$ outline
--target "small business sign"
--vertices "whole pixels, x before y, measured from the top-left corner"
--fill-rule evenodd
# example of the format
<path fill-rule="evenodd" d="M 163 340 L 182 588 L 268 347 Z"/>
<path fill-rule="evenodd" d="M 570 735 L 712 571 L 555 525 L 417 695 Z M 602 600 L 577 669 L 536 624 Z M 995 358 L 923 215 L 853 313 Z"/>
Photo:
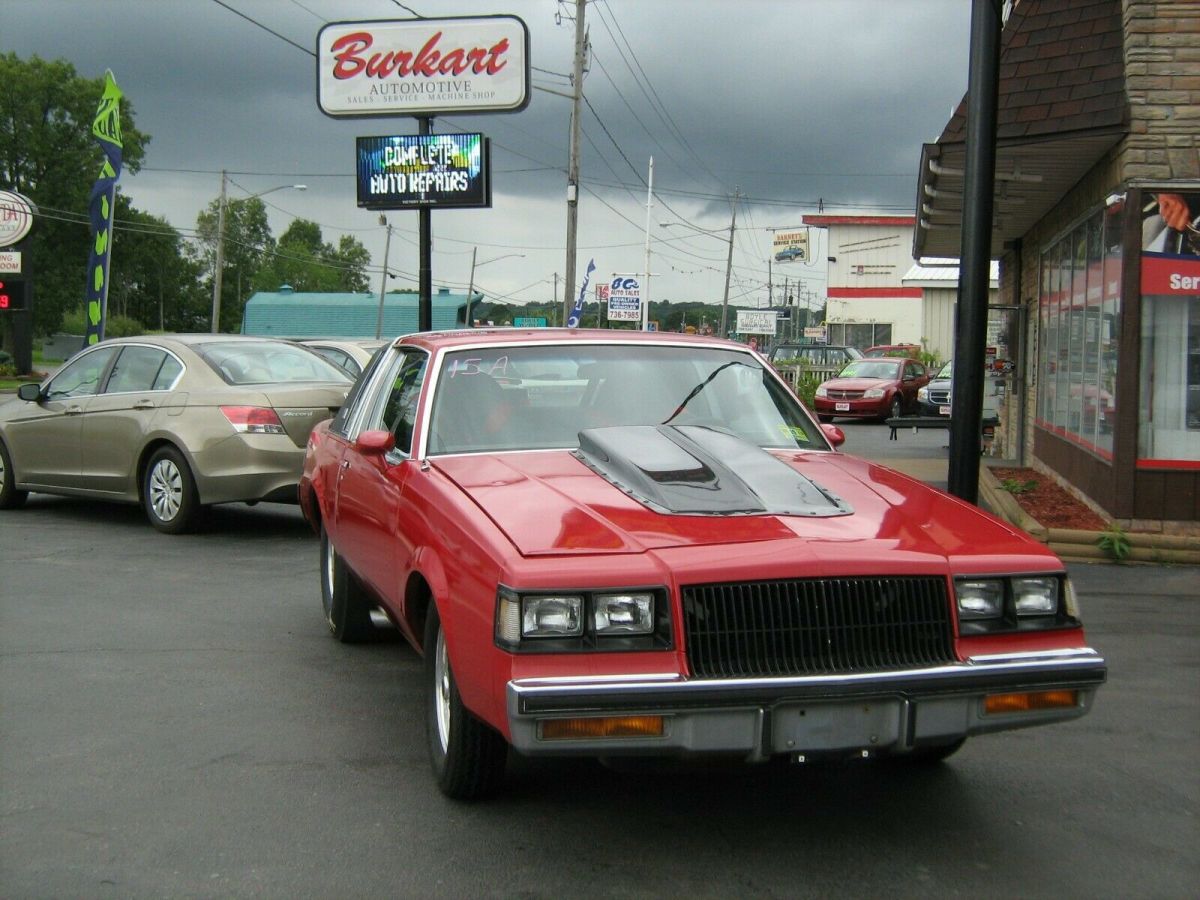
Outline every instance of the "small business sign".
<path fill-rule="evenodd" d="M 616 276 L 607 286 L 608 291 L 607 304 L 607 318 L 612 321 L 641 321 L 641 308 L 640 281 L 636 277 L 628 276 Z"/>
<path fill-rule="evenodd" d="M 487 207 L 491 206 L 489 143 L 481 133 L 358 137 L 356 146 L 357 205 L 366 209 L 455 208 Z"/>
<path fill-rule="evenodd" d="M 778 231 L 773 234 L 773 249 L 776 262 L 782 262 L 799 261 L 804 262 L 809 259 L 808 250 L 808 230 L 798 231 Z"/>
<path fill-rule="evenodd" d="M 20 274 L 22 270 L 22 255 L 21 251 L 0 251 L 0 274 Z"/>
<path fill-rule="evenodd" d="M 327 115 L 339 118 L 375 116 L 430 116 L 448 114 L 518 112 L 530 103 L 529 31 L 522 19 L 509 15 L 329 23 L 317 35 L 317 69 L 318 107 Z"/>
<path fill-rule="evenodd" d="M 803 337 L 821 342 L 827 341 L 827 328 L 823 326 L 805 327 L 803 330 Z"/>
<path fill-rule="evenodd" d="M 34 211 L 32 204 L 23 196 L 14 192 L 0 191 L 0 247 L 7 247 L 18 243 L 28 235 L 32 227 Z"/>
<path fill-rule="evenodd" d="M 735 331 L 739 334 L 757 334 L 776 335 L 777 317 L 773 310 L 748 310 L 738 309 L 737 314 L 737 319 Z"/>
<path fill-rule="evenodd" d="M 547 327 L 547 317 L 514 317 L 513 322 L 514 327 Z"/>

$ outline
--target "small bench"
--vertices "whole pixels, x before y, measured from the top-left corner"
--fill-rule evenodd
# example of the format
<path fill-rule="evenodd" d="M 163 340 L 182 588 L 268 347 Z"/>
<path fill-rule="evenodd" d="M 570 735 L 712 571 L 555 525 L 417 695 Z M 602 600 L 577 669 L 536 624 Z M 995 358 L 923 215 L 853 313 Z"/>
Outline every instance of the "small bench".
<path fill-rule="evenodd" d="M 888 418 L 885 423 L 890 427 L 889 440 L 898 440 L 898 428 L 912 428 L 914 434 L 922 429 L 949 429 L 951 422 L 951 418 L 947 416 L 923 416 L 917 415 Z M 998 416 L 989 416 L 981 419 L 981 434 L 990 438 L 999 422 Z"/>

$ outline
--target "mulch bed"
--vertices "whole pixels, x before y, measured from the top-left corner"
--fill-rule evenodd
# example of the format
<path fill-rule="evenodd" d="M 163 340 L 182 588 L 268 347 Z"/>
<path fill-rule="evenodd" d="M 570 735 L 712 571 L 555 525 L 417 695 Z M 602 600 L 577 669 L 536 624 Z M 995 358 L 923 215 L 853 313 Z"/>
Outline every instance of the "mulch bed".
<path fill-rule="evenodd" d="M 1103 531 L 1108 523 L 1095 512 L 1055 483 L 1052 479 L 1030 468 L 992 468 L 991 471 L 1002 487 L 1016 487 L 1010 493 L 1025 512 L 1045 527 L 1094 531 Z"/>

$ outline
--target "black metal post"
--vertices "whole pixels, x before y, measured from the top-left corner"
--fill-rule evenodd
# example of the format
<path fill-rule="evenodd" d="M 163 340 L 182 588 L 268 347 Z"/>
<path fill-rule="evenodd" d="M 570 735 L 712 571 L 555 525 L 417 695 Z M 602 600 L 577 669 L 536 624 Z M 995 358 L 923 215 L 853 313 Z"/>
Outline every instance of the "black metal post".
<path fill-rule="evenodd" d="M 419 284 L 418 331 L 432 331 L 432 326 L 431 229 L 431 210 L 426 207 L 418 210 L 419 220 Z M 420 117 L 419 122 L 419 134 L 424 135 L 432 134 L 433 117 Z"/>
<path fill-rule="evenodd" d="M 1001 22 L 998 0 L 973 0 L 970 44 L 965 179 L 957 311 L 948 480 L 948 492 L 973 504 L 978 502 L 978 492 L 987 317 L 992 230 L 998 79 Z"/>

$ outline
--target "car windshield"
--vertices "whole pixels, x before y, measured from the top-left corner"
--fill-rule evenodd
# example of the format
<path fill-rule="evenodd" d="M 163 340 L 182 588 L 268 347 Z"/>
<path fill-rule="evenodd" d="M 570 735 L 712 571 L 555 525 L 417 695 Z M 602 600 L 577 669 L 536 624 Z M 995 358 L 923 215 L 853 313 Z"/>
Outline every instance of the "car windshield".
<path fill-rule="evenodd" d="M 880 359 L 864 359 L 851 362 L 839 372 L 838 378 L 858 378 L 899 379 L 901 362 Z"/>
<path fill-rule="evenodd" d="M 231 341 L 196 344 L 193 348 L 225 382 L 232 385 L 302 382 L 345 382 L 353 380 L 349 373 L 314 352 L 291 344 L 271 341 Z"/>
<path fill-rule="evenodd" d="M 448 353 L 443 359 L 433 400 L 428 445 L 431 454 L 577 447 L 581 430 L 611 426 L 705 426 L 735 434 L 763 448 L 828 449 L 822 433 L 785 387 L 750 352 L 685 346 L 571 345 L 507 346 Z"/>

